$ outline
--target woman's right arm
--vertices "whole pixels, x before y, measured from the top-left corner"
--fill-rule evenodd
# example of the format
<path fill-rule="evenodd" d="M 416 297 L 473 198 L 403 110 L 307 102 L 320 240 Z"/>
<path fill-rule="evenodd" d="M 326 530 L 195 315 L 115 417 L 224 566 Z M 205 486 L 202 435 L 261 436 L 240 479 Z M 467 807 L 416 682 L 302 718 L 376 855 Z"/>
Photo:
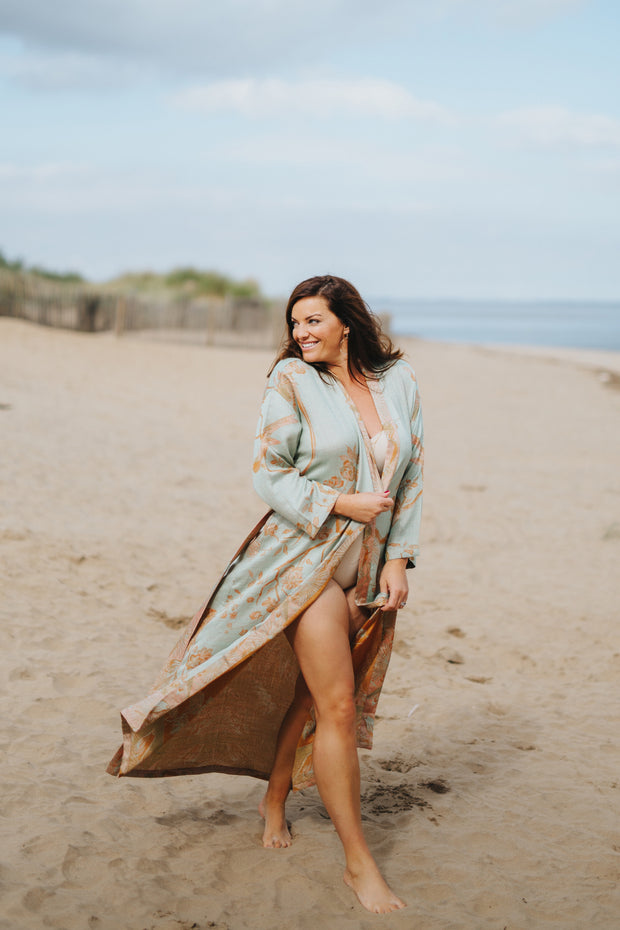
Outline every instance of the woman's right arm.
<path fill-rule="evenodd" d="M 313 538 L 332 512 L 360 523 L 369 523 L 381 513 L 392 508 L 394 504 L 388 492 L 343 494 L 334 488 L 309 479 L 300 473 L 295 461 L 302 428 L 302 422 L 292 378 L 284 371 L 276 369 L 271 375 L 265 392 L 257 431 L 253 469 L 255 490 L 271 508 Z"/>
<path fill-rule="evenodd" d="M 335 488 L 309 479 L 302 475 L 296 465 L 296 457 L 302 430 L 302 419 L 296 399 L 293 381 L 286 372 L 276 368 L 269 379 L 262 404 L 254 450 L 253 480 L 256 491 L 270 507 L 312 538 L 316 536 L 324 522 L 332 512 L 340 494 Z"/>

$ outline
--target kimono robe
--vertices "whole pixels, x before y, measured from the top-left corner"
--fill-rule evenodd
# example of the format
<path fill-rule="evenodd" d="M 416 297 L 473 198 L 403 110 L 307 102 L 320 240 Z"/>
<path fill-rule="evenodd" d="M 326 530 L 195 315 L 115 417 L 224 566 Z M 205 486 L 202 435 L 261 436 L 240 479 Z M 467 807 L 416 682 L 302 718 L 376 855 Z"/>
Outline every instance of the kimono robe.
<path fill-rule="evenodd" d="M 123 744 L 107 769 L 113 775 L 160 776 L 219 771 L 269 778 L 280 724 L 292 700 L 299 667 L 283 630 L 321 594 L 346 551 L 361 533 L 363 539 L 355 595 L 357 605 L 368 607 L 368 618 L 351 647 L 355 672 L 358 746 L 371 749 L 375 710 L 390 655 L 396 613 L 380 610 L 379 574 L 386 559 L 407 558 L 409 566 L 415 564 L 420 520 L 422 484 L 422 422 L 416 382 L 410 366 L 401 359 L 369 385 L 388 443 L 382 476 L 378 474 L 366 428 L 348 393 L 337 380 L 324 381 L 312 365 L 292 357 L 279 362 L 268 379 L 258 425 L 253 469 L 255 489 L 271 508 L 240 548 L 211 595 L 178 642 L 149 695 L 122 711 Z M 332 512 L 338 494 L 389 489 L 396 506 L 365 526 Z M 313 784 L 312 753 L 314 718 L 311 710 L 297 750 L 292 783 L 295 790 Z"/>

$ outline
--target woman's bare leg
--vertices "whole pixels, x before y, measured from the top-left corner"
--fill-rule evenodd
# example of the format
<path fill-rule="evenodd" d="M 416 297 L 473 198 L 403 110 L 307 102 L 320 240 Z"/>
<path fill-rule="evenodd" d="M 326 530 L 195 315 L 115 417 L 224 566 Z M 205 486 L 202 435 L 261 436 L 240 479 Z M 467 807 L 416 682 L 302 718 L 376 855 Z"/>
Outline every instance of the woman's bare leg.
<path fill-rule="evenodd" d="M 296 749 L 312 704 L 312 700 L 303 676 L 300 674 L 297 681 L 294 698 L 283 720 L 278 736 L 275 758 L 266 793 L 259 805 L 259 812 L 265 823 L 263 835 L 263 847 L 268 848 L 282 848 L 290 846 L 292 841 L 285 814 L 285 802 L 290 790 Z M 349 611 L 349 636 L 351 641 L 368 617 L 356 606 L 354 598 L 356 588 L 352 587 L 344 591 Z M 292 631 L 286 631 L 292 640 Z"/>
<path fill-rule="evenodd" d="M 300 673 L 295 690 L 295 695 L 280 727 L 274 762 L 266 792 L 257 808 L 265 823 L 263 834 L 263 846 L 267 849 L 281 849 L 291 845 L 293 840 L 286 821 L 285 804 L 290 790 L 296 750 L 313 701 L 304 678 Z M 355 587 L 345 590 L 349 614 L 349 640 L 353 640 L 357 632 L 363 625 L 367 617 L 355 603 Z M 289 638 L 293 632 L 288 630 Z"/>
<path fill-rule="evenodd" d="M 404 903 L 393 893 L 384 880 L 369 850 L 362 831 L 360 804 L 360 777 L 355 735 L 354 681 L 349 638 L 350 613 L 344 591 L 332 580 L 318 598 L 291 627 L 291 640 L 303 675 L 313 699 L 316 717 L 316 729 L 313 752 L 313 763 L 320 795 L 344 847 L 346 862 L 344 880 L 354 890 L 363 906 L 371 912 L 386 913 L 403 907 Z"/>
<path fill-rule="evenodd" d="M 285 815 L 285 802 L 291 786 L 292 773 L 297 746 L 312 703 L 310 695 L 301 673 L 297 681 L 294 698 L 284 718 L 279 732 L 275 758 L 266 793 L 259 806 L 259 811 L 265 822 L 263 837 L 263 846 L 267 848 L 281 848 L 290 846 L 292 841 Z"/>

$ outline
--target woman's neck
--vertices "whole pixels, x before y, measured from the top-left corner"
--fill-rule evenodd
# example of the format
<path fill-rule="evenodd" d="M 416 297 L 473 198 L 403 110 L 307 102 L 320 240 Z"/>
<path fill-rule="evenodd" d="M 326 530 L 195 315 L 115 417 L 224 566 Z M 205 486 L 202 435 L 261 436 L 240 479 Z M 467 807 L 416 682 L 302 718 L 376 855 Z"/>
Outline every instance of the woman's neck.
<path fill-rule="evenodd" d="M 340 363 L 329 366 L 329 371 L 346 389 L 353 385 L 362 386 L 366 386 L 366 380 L 363 374 L 356 369 L 349 371 L 348 364 L 346 360 Z"/>

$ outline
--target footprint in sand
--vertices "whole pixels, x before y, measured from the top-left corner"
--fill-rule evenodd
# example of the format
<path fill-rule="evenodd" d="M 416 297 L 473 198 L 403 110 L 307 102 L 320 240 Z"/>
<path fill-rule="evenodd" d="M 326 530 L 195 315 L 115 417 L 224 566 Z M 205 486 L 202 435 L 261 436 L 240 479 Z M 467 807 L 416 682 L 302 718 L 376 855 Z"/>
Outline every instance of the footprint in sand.
<path fill-rule="evenodd" d="M 430 806 L 427 801 L 415 793 L 413 786 L 403 784 L 399 785 L 376 785 L 366 791 L 362 796 L 362 820 L 369 816 L 383 814 L 396 814 L 405 812 L 414 808 L 426 808 Z"/>
<path fill-rule="evenodd" d="M 420 765 L 420 763 L 416 760 L 407 760 L 399 756 L 397 756 L 392 759 L 384 760 L 376 760 L 375 764 L 385 771 L 392 772 L 397 772 L 403 774 L 408 773 L 411 769 Z"/>
<path fill-rule="evenodd" d="M 444 794 L 450 791 L 450 786 L 448 782 L 441 778 L 436 778 L 420 783 L 420 787 L 426 788 L 431 791 L 437 794 Z"/>
<path fill-rule="evenodd" d="M 55 892 L 49 890 L 43 887 L 35 887 L 26 892 L 22 900 L 24 907 L 30 912 L 37 912 L 48 899 L 54 896 Z"/>

